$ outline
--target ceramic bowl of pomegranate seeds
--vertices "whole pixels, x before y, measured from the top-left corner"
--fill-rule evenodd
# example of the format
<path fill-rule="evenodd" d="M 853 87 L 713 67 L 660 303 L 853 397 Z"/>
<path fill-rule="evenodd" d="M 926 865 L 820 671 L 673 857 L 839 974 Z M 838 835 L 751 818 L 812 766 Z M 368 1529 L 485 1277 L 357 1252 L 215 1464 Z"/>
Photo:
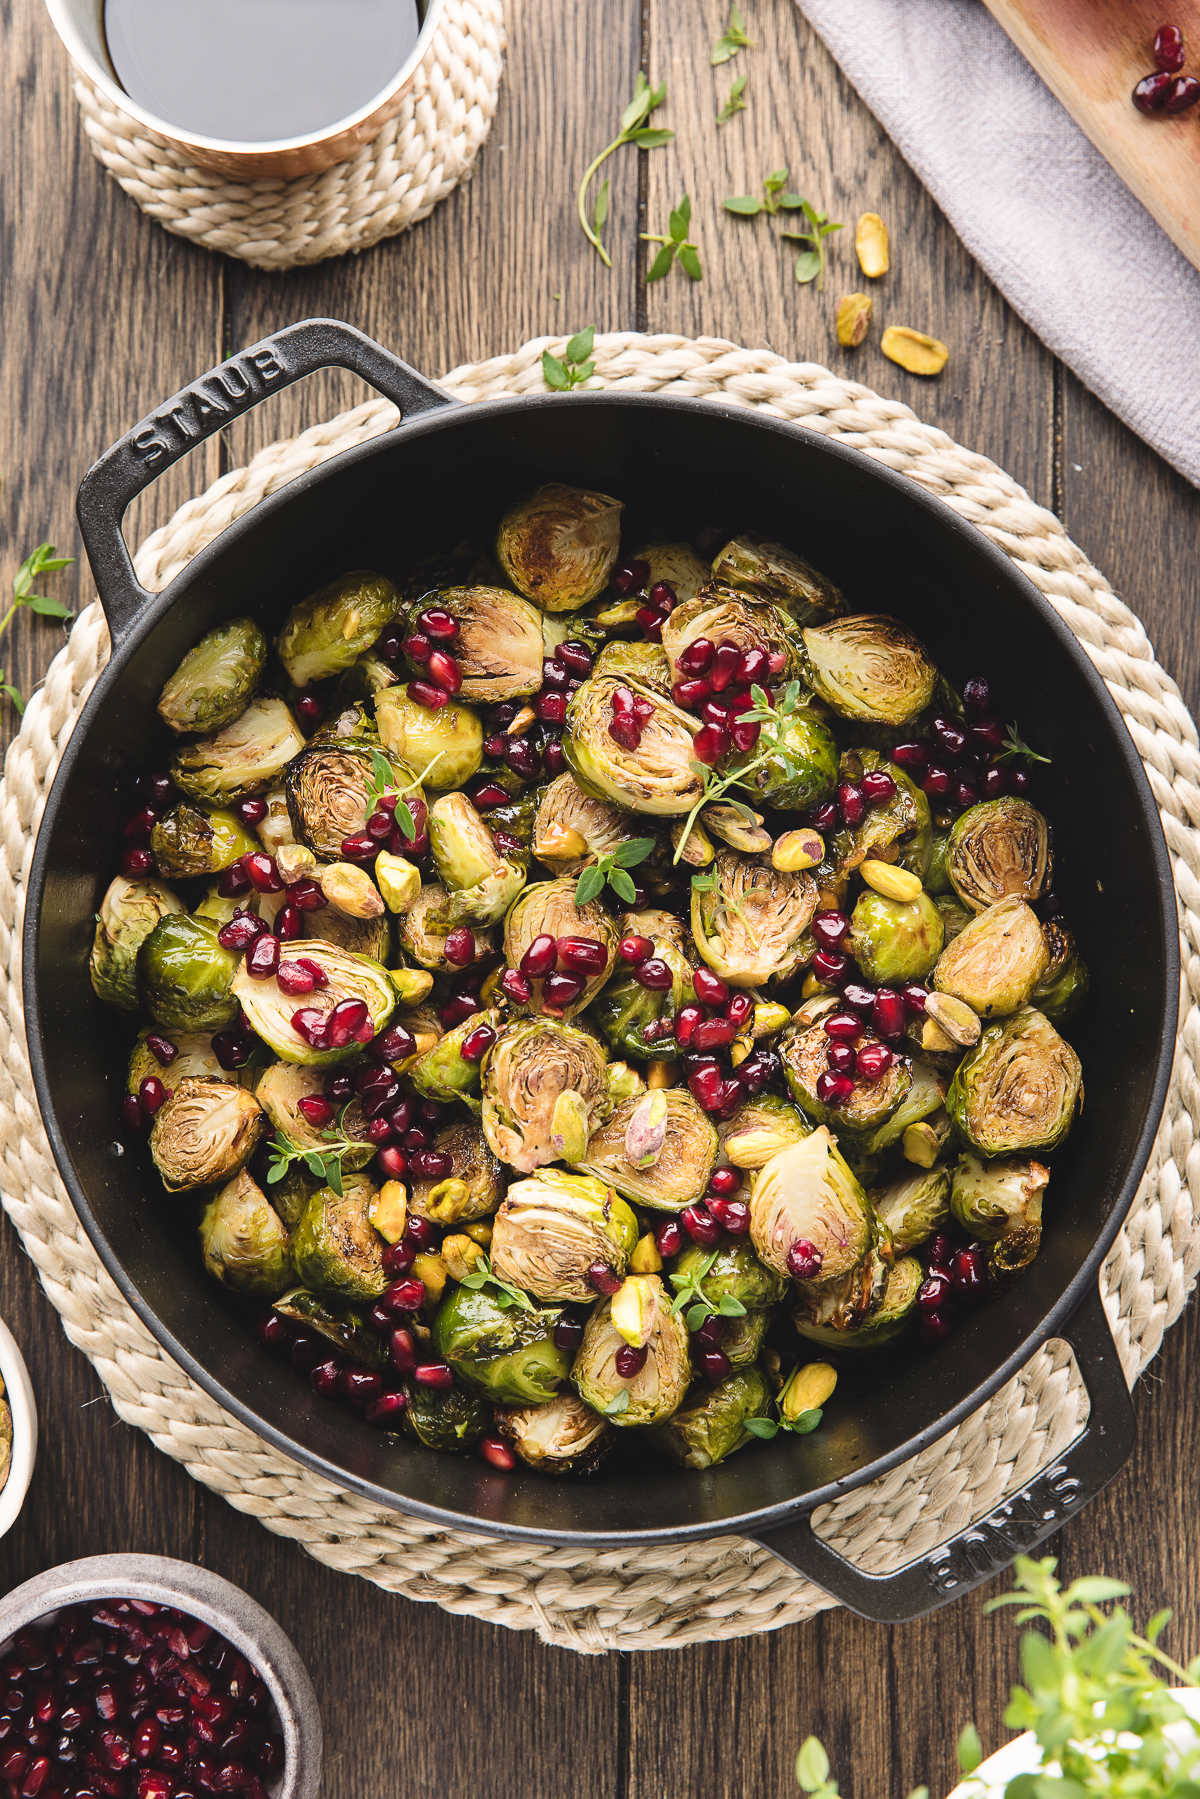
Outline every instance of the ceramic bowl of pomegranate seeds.
<path fill-rule="evenodd" d="M 98 523 L 87 531 L 113 620 L 134 624 L 66 755 L 35 856 L 26 962 L 32 1060 L 52 1141 L 76 1206 L 131 1303 L 196 1378 L 284 1450 L 365 1494 L 462 1525 L 602 1540 L 790 1524 L 786 1550 L 833 1587 L 847 1578 L 812 1546 L 802 1521 L 822 1495 L 867 1477 L 961 1417 L 1055 1329 L 1107 1369 L 1095 1271 L 1132 1196 L 1164 1095 L 1175 979 L 1173 900 L 1158 821 L 1135 750 L 1079 645 L 998 551 L 911 487 L 835 445 L 700 406 L 599 395 L 457 412 L 354 333 L 321 323 L 279 339 L 283 359 L 336 352 L 425 416 L 222 537 L 176 590 L 140 600 Z M 1096 1470 L 1124 1441 L 1124 1391 L 1095 1386 Z"/>
<path fill-rule="evenodd" d="M 201 1567 L 160 1557 L 114 1553 L 63 1564 L 25 1582 L 0 1601 L 0 1792 L 28 1799 L 203 1799 L 210 1794 L 237 1794 L 249 1799 L 316 1799 L 321 1789 L 322 1729 L 315 1693 L 298 1653 L 273 1618 L 238 1588 Z"/>
<path fill-rule="evenodd" d="M 7 1326 L 0 1322 L 0 1537 L 12 1527 L 25 1501 L 36 1458 L 38 1430 L 37 1410 L 32 1385 L 23 1356 Z"/>

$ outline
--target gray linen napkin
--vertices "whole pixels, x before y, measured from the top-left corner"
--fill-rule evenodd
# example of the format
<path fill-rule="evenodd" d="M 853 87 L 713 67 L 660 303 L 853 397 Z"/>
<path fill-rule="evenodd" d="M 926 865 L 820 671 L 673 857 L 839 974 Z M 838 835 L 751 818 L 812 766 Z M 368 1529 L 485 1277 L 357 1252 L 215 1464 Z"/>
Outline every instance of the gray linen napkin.
<path fill-rule="evenodd" d="M 1034 332 L 1125 422 L 1192 483 L 1200 487 L 1200 273 L 1191 266 L 1086 138 L 978 0 L 797 0 L 803 11 L 983 268 Z"/>

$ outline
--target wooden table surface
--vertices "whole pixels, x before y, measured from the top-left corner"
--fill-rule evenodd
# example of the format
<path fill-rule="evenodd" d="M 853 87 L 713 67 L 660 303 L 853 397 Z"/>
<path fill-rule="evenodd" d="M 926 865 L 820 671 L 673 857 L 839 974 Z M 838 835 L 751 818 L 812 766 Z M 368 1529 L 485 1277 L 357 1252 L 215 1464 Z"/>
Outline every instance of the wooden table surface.
<path fill-rule="evenodd" d="M 0 353 L 0 587 L 30 547 L 47 538 L 77 553 L 73 490 L 92 456 L 152 405 L 235 348 L 307 314 L 345 317 L 431 373 L 507 350 L 533 335 L 583 326 L 717 335 L 822 362 L 913 404 L 923 417 L 997 460 L 1051 508 L 1140 615 L 1193 707 L 1200 695 L 1195 566 L 1200 497 L 1109 415 L 1027 330 L 977 267 L 789 0 L 745 0 L 757 46 L 722 71 L 707 66 L 723 0 L 605 0 L 601 7 L 514 0 L 503 100 L 474 180 L 408 236 L 313 270 L 266 277 L 187 245 L 147 220 L 92 161 L 70 95 L 64 57 L 36 0 L 0 0 L 0 118 L 8 151 L 0 187 L 3 347 Z M 25 1349 L 39 1397 L 44 1439 L 23 1518 L 0 1546 L 2 1587 L 69 1556 L 129 1548 L 195 1558 L 241 1583 L 277 1614 L 307 1659 L 325 1708 L 329 1799 L 485 1794 L 533 1799 L 650 1799 L 791 1794 L 794 1750 L 810 1730 L 822 1736 L 853 1799 L 894 1799 L 922 1779 L 939 1795 L 951 1784 L 953 1738 L 972 1714 L 989 1749 L 1004 1737 L 1002 1713 L 1015 1664 L 1010 1626 L 983 1618 L 984 1591 L 916 1625 L 877 1628 L 839 1611 L 776 1634 L 670 1652 L 586 1658 L 399 1598 L 327 1570 L 222 1503 L 115 1417 L 88 1362 L 69 1346 L 7 1221 L 0 1230 L 0 1309 Z M 1200 1578 L 1187 1546 L 1199 1436 L 1200 1326 L 1194 1308 L 1176 1328 L 1138 1393 L 1140 1445 L 1124 1474 L 1054 1545 L 1070 1572 L 1103 1569 L 1132 1581 L 1142 1613 L 1175 1604 L 1177 1651 L 1200 1651 Z M 838 219 L 878 208 L 891 225 L 894 269 L 878 299 L 885 315 L 943 337 L 952 355 L 942 379 L 924 383 L 883 360 L 875 346 L 844 353 L 832 338 L 837 295 L 860 285 L 847 232 L 833 238 L 826 292 L 798 288 L 770 223 L 724 217 L 719 202 L 787 163 L 795 186 Z M 139 535 L 247 453 L 363 397 L 351 380 L 324 376 L 267 403 L 251 420 L 165 476 L 129 524 Z M 640 65 L 668 84 L 672 147 L 612 159 L 611 273 L 591 253 L 573 220 L 573 182 L 620 114 Z M 706 277 L 647 286 L 639 229 L 656 231 L 686 188 Z M 61 641 L 59 628 L 21 614 L 0 657 L 30 689 Z M 735 72 L 747 73 L 749 109 L 718 130 L 714 111 Z M 78 604 L 90 597 L 86 571 L 73 569 L 61 589 Z"/>

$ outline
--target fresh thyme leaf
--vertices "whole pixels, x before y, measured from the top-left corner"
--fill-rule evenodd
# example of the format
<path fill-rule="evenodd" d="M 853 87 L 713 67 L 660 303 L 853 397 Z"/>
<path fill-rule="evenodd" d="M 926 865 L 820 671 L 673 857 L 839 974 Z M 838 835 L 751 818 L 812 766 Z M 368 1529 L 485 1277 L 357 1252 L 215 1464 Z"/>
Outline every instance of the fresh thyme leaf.
<path fill-rule="evenodd" d="M 730 61 L 742 48 L 753 47 L 755 41 L 748 37 L 745 18 L 736 4 L 731 4 L 726 30 L 713 46 L 710 55 L 710 64 L 715 67 Z"/>
<path fill-rule="evenodd" d="M 547 349 L 542 356 L 542 371 L 547 385 L 554 391 L 569 391 L 583 385 L 594 372 L 594 363 L 591 359 L 595 331 L 595 327 L 590 325 L 575 333 L 569 340 L 560 359 Z"/>
<path fill-rule="evenodd" d="M 744 74 L 735 78 L 731 85 L 728 96 L 717 112 L 716 119 L 718 125 L 728 122 L 741 110 L 746 108 L 747 102 L 744 96 L 748 77 Z"/>
<path fill-rule="evenodd" d="M 608 157 L 627 144 L 645 150 L 660 147 L 673 139 L 674 132 L 663 128 L 647 128 L 646 122 L 666 97 L 665 84 L 651 85 L 644 72 L 638 71 L 633 96 L 622 113 L 617 135 L 592 161 L 585 170 L 576 192 L 576 216 L 585 236 L 607 267 L 612 268 L 611 258 L 600 236 L 609 213 L 610 188 L 607 177 L 598 191 L 589 218 L 588 197 L 591 183 Z"/>
<path fill-rule="evenodd" d="M 685 243 L 680 246 L 678 254 L 678 263 L 688 277 L 694 281 L 699 281 L 704 277 L 697 250 L 691 243 Z"/>
<path fill-rule="evenodd" d="M 781 211 L 789 211 L 807 208 L 808 203 L 799 195 L 787 189 L 789 170 L 785 167 L 768 173 L 764 178 L 762 200 L 752 195 L 739 195 L 726 198 L 723 202 L 725 209 L 736 215 L 750 217 L 760 214 L 774 215 Z"/>
<path fill-rule="evenodd" d="M 777 1433 L 779 1426 L 777 1421 L 766 1417 L 753 1417 L 744 1420 L 744 1428 L 756 1437 L 765 1440 L 772 1440 Z"/>
<path fill-rule="evenodd" d="M 636 901 L 636 886 L 625 870 L 642 862 L 650 855 L 656 845 L 653 838 L 633 838 L 619 845 L 582 870 L 577 880 L 575 892 L 576 905 L 583 905 L 600 896 L 606 884 L 629 905 Z"/>
<path fill-rule="evenodd" d="M 609 178 L 605 178 L 598 189 L 594 207 L 593 220 L 594 228 L 597 233 L 601 231 L 608 218 L 611 192 L 611 183 Z"/>
<path fill-rule="evenodd" d="M 267 1146 L 269 1159 L 266 1177 L 268 1184 L 275 1184 L 282 1180 L 294 1165 L 300 1164 L 315 1178 L 327 1185 L 340 1197 L 343 1192 L 343 1168 L 345 1156 L 361 1148 L 361 1144 L 344 1136 L 344 1110 L 337 1130 L 331 1126 L 322 1132 L 321 1136 L 327 1147 L 299 1145 L 283 1131 L 278 1131 Z"/>
<path fill-rule="evenodd" d="M 504 1310 L 512 1309 L 533 1310 L 533 1303 L 524 1291 L 496 1276 L 488 1259 L 484 1256 L 470 1272 L 462 1277 L 458 1284 L 471 1290 L 480 1290 L 487 1286 L 494 1289 L 497 1304 Z"/>
<path fill-rule="evenodd" d="M 824 238 L 844 227 L 841 222 L 832 221 L 809 202 L 796 196 L 788 196 L 789 199 L 797 199 L 809 227 L 805 232 L 782 232 L 783 237 L 806 246 L 798 255 L 794 268 L 794 277 L 799 284 L 807 284 L 815 280 L 819 290 L 823 286 L 825 259 Z"/>
<path fill-rule="evenodd" d="M 667 234 L 641 233 L 643 241 L 660 245 L 646 276 L 647 283 L 655 282 L 668 274 L 676 258 L 686 274 L 695 282 L 703 278 L 697 245 L 686 237 L 691 215 L 690 198 L 685 193 L 670 214 Z"/>
<path fill-rule="evenodd" d="M 41 543 L 21 562 L 13 583 L 12 600 L 0 623 L 0 637 L 8 629 L 17 611 L 21 609 L 29 610 L 40 616 L 66 621 L 73 619 L 73 612 L 59 600 L 36 591 L 33 584 L 41 576 L 57 572 L 73 563 L 75 558 L 59 556 L 54 546 L 48 543 Z M 21 714 L 25 711 L 25 701 L 20 689 L 4 674 L 0 674 L 0 690 Z"/>
<path fill-rule="evenodd" d="M 19 689 L 5 679 L 0 685 L 0 689 L 15 707 L 19 714 L 23 716 L 25 709 L 25 700 Z"/>
<path fill-rule="evenodd" d="M 647 284 L 660 280 L 668 274 L 673 264 L 676 253 L 676 246 L 666 242 L 657 252 L 650 266 L 646 276 Z"/>
<path fill-rule="evenodd" d="M 629 1408 L 629 1392 L 627 1388 L 623 1388 L 611 1398 L 605 1405 L 604 1410 L 607 1416 L 614 1416 L 624 1413 Z"/>
<path fill-rule="evenodd" d="M 610 853 L 612 862 L 623 868 L 635 866 L 644 861 L 654 851 L 655 839 L 647 837 L 640 837 L 627 840 Z"/>
<path fill-rule="evenodd" d="M 608 878 L 610 888 L 629 905 L 635 904 L 637 895 L 636 886 L 631 877 L 624 869 L 616 868 L 611 871 Z"/>
<path fill-rule="evenodd" d="M 637 131 L 629 140 L 637 147 L 643 149 L 650 149 L 662 146 L 673 140 L 675 134 L 672 130 L 663 128 L 644 128 Z"/>
<path fill-rule="evenodd" d="M 749 217 L 755 216 L 763 210 L 763 203 L 753 195 L 739 195 L 725 198 L 722 204 L 726 210 L 736 215 Z"/>
<path fill-rule="evenodd" d="M 575 903 L 580 906 L 588 903 L 598 897 L 605 885 L 606 875 L 598 865 L 590 865 L 582 870 L 578 878 L 575 893 Z"/>
<path fill-rule="evenodd" d="M 1003 748 L 997 757 L 997 761 L 1012 760 L 1021 760 L 1049 765 L 1052 759 L 1035 751 L 1020 738 L 1016 724 L 1012 723 L 1008 726 Z"/>
<path fill-rule="evenodd" d="M 594 345 L 595 325 L 588 325 L 577 332 L 569 339 L 564 352 L 564 358 L 567 363 L 578 366 L 587 361 L 592 355 Z"/>
<path fill-rule="evenodd" d="M 564 364 L 547 349 L 542 355 L 542 363 L 543 377 L 547 386 L 556 391 L 565 391 L 570 385 Z"/>
<path fill-rule="evenodd" d="M 794 279 L 801 284 L 809 284 L 821 276 L 824 264 L 820 250 L 815 247 L 799 252 L 794 267 Z"/>

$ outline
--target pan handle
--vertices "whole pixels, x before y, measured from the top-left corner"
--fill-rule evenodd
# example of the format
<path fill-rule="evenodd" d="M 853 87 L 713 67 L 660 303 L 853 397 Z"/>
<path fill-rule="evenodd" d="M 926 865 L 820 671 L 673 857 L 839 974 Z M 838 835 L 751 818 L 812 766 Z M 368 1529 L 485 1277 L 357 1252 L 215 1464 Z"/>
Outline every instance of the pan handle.
<path fill-rule="evenodd" d="M 868 1574 L 845 1559 L 814 1532 L 810 1514 L 779 1530 L 761 1533 L 757 1540 L 849 1609 L 877 1622 L 897 1622 L 919 1617 L 967 1593 L 1010 1565 L 1017 1555 L 1028 1554 L 1099 1493 L 1124 1465 L 1133 1447 L 1135 1430 L 1132 1404 L 1098 1290 L 1094 1287 L 1061 1334 L 1073 1348 L 1090 1400 L 1090 1418 L 1080 1435 L 1057 1459 L 990 1514 L 894 1574 Z"/>
<path fill-rule="evenodd" d="M 405 417 L 453 404 L 451 397 L 368 336 L 337 320 L 316 318 L 292 325 L 237 353 L 178 392 L 113 445 L 85 474 L 77 498 L 77 518 L 115 646 L 126 634 L 144 605 L 153 597 L 138 581 L 122 531 L 123 516 L 133 500 L 176 460 L 268 397 L 305 377 L 331 367 L 341 367 L 357 375 L 395 403 Z"/>

